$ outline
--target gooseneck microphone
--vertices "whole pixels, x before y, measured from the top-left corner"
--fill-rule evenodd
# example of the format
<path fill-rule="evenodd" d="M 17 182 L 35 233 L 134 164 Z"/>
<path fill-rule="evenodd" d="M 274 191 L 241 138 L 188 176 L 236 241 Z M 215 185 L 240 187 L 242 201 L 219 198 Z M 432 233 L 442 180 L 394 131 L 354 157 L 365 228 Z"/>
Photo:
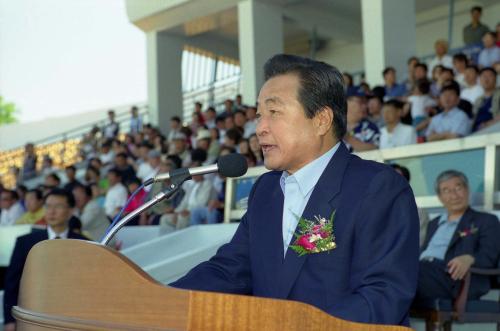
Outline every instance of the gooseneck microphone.
<path fill-rule="evenodd" d="M 216 164 L 191 168 L 180 168 L 167 173 L 160 174 L 146 181 L 145 186 L 157 182 L 164 181 L 177 176 L 189 174 L 189 176 L 202 175 L 217 172 L 222 176 L 227 177 L 239 177 L 246 173 L 248 167 L 247 162 L 244 156 L 240 154 L 233 153 L 227 155 L 221 156 Z"/>
<path fill-rule="evenodd" d="M 153 206 L 163 200 L 169 198 L 174 195 L 184 181 L 189 179 L 195 175 L 202 175 L 210 173 L 218 172 L 225 177 L 238 177 L 244 175 L 248 168 L 247 162 L 244 156 L 235 153 L 219 157 L 217 164 L 192 168 L 180 168 L 164 174 L 160 174 L 146 181 L 143 186 L 149 185 L 155 182 L 164 181 L 170 179 L 171 181 L 169 187 L 165 192 L 161 191 L 151 199 L 121 219 L 113 222 L 108 229 L 101 241 L 101 245 L 107 245 L 116 232 L 132 219 L 147 209 Z"/>

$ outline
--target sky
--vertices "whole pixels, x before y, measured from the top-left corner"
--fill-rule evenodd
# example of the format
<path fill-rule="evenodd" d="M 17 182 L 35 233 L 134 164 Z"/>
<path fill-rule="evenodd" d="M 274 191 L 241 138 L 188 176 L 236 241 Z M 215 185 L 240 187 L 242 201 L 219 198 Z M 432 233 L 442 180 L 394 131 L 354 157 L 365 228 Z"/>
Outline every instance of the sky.
<path fill-rule="evenodd" d="M 15 103 L 21 111 L 20 121 L 25 122 L 60 116 L 146 101 L 147 97 L 146 60 L 146 35 L 128 21 L 124 0 L 0 0 L 0 95 L 7 101 Z"/>

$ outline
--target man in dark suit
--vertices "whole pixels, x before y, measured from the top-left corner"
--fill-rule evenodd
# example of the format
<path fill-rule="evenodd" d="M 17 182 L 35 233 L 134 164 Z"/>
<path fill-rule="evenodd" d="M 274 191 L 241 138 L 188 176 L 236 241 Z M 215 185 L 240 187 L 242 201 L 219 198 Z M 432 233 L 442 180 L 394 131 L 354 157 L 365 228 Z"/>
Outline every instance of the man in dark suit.
<path fill-rule="evenodd" d="M 435 188 L 439 198 L 446 210 L 444 214 L 429 222 L 425 239 L 420 257 L 419 279 L 416 300 L 417 304 L 434 299 L 452 299 L 457 296 L 462 280 L 471 267 L 486 268 L 496 267 L 500 252 L 500 247 L 498 241 L 500 237 L 500 225 L 496 216 L 474 210 L 469 207 L 469 197 L 468 180 L 464 174 L 455 170 L 449 170 L 440 174 L 437 179 Z M 469 298 L 478 298 L 489 291 L 490 285 L 488 277 L 473 275 L 470 281 Z"/>
<path fill-rule="evenodd" d="M 70 229 L 68 225 L 69 221 L 72 217 L 73 209 L 75 206 L 75 201 L 72 194 L 62 189 L 54 189 L 48 193 L 45 199 L 45 219 L 48 225 L 47 230 L 35 230 L 29 234 L 17 238 L 9 266 L 6 273 L 4 299 L 4 315 L 5 331 L 10 331 L 15 330 L 15 321 L 11 313 L 11 308 L 17 304 L 20 283 L 23 270 L 28 254 L 32 247 L 39 242 L 49 239 L 88 239 Z"/>
<path fill-rule="evenodd" d="M 408 310 L 416 290 L 418 259 L 418 220 L 414 196 L 407 182 L 388 166 L 362 159 L 349 153 L 342 140 L 346 132 L 346 103 L 341 72 L 327 64 L 289 55 L 277 55 L 268 61 L 265 68 L 266 81 L 259 94 L 257 127 L 256 132 L 265 157 L 265 166 L 273 171 L 261 176 L 254 185 L 249 197 L 248 209 L 231 241 L 220 248 L 215 256 L 191 270 L 188 274 L 170 285 L 181 288 L 242 294 L 301 301 L 315 306 L 334 316 L 359 322 L 408 325 Z M 314 225 L 323 228 L 334 212 L 333 232 L 301 233 L 297 214 L 310 221 L 317 219 Z M 307 235 L 295 241 L 293 233 Z"/>

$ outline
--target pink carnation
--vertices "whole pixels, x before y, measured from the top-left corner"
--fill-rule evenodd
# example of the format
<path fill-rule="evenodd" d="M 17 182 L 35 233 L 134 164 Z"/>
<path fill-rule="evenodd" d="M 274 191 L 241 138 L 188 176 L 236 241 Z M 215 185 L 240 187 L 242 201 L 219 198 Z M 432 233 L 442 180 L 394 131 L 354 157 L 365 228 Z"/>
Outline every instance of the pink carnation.
<path fill-rule="evenodd" d="M 310 235 L 303 235 L 298 239 L 297 244 L 301 246 L 305 249 L 307 250 L 311 250 L 315 248 L 317 244 L 309 242 Z"/>
<path fill-rule="evenodd" d="M 316 225 L 312 228 L 313 234 L 319 234 L 320 231 L 322 227 L 321 225 Z"/>

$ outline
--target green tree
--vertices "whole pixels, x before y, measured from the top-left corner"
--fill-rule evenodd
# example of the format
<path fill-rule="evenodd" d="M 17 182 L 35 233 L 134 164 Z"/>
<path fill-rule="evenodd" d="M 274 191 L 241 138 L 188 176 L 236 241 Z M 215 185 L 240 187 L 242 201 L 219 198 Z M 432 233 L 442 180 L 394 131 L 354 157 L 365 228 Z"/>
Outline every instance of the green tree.
<path fill-rule="evenodd" d="M 14 123 L 18 121 L 17 116 L 18 116 L 20 112 L 13 103 L 8 103 L 4 101 L 3 97 L 0 96 L 0 126 L 6 124 Z"/>

